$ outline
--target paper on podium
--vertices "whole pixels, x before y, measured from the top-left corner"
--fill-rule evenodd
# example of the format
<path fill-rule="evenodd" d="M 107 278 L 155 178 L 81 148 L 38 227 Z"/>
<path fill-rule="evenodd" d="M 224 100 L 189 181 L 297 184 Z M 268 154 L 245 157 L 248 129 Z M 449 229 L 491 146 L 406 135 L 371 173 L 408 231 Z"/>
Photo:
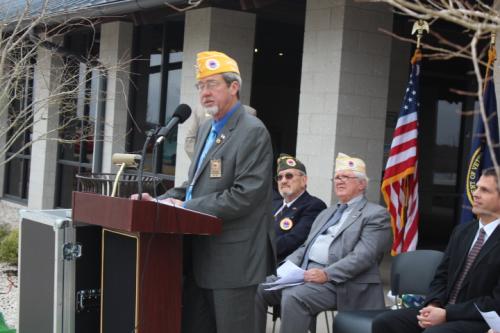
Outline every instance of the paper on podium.
<path fill-rule="evenodd" d="M 270 288 L 265 288 L 265 290 L 276 290 L 291 286 L 298 285 L 304 283 L 304 270 L 293 263 L 287 260 L 284 264 L 279 267 L 277 271 L 278 278 L 275 282 L 263 283 L 263 285 Z"/>
<path fill-rule="evenodd" d="M 489 326 L 494 332 L 500 332 L 500 318 L 498 314 L 494 311 L 484 312 L 482 312 L 476 304 L 475 305 L 477 309 Z"/>

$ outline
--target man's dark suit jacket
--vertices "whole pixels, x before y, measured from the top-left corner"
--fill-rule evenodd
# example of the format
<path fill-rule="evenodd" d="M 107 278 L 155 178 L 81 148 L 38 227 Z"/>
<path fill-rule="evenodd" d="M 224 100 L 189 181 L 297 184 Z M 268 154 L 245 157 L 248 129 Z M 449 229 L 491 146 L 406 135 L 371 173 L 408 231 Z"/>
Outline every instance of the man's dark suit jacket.
<path fill-rule="evenodd" d="M 232 289 L 258 285 L 275 267 L 271 208 L 272 200 L 272 147 L 269 134 L 264 124 L 256 117 L 249 115 L 241 105 L 228 120 L 197 170 L 197 159 L 200 155 L 212 126 L 211 122 L 204 122 L 198 131 L 194 162 L 190 166 L 188 182 L 181 187 L 169 190 L 161 197 L 172 197 L 183 200 L 186 184 L 193 184 L 192 199 L 184 203 L 185 208 L 217 216 L 223 220 L 222 231 L 219 235 L 193 235 L 191 242 L 193 275 L 198 287 L 206 289 Z M 212 161 L 216 161 L 220 164 L 218 174 L 212 171 Z"/>
<path fill-rule="evenodd" d="M 283 260 L 297 248 L 304 243 L 309 233 L 312 224 L 319 213 L 326 208 L 326 204 L 318 198 L 310 195 L 306 190 L 290 207 L 285 207 L 279 214 L 275 216 L 275 223 L 276 243 L 278 262 Z M 290 219 L 292 222 L 292 227 L 288 230 L 283 230 L 279 223 L 284 219 Z M 279 200 L 274 200 L 273 205 L 273 215 L 283 204 L 283 200 L 280 196 Z"/>
<path fill-rule="evenodd" d="M 498 305 L 500 298 L 500 227 L 496 228 L 483 246 L 464 281 L 458 295 L 456 304 L 447 304 L 451 291 L 464 265 L 479 225 L 476 220 L 456 227 L 450 239 L 442 261 L 430 286 L 430 290 L 426 299 L 426 304 L 437 303 L 446 308 L 447 321 L 462 320 L 482 320 L 481 316 L 477 310 L 474 303 L 483 311 L 494 311 L 495 301 Z"/>

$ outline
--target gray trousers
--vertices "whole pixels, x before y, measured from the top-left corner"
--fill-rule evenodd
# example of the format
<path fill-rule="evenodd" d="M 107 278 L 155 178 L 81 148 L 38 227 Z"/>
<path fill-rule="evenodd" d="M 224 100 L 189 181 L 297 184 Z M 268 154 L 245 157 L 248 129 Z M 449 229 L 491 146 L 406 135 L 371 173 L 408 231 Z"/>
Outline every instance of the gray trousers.
<path fill-rule="evenodd" d="M 253 333 L 254 329 L 254 299 L 257 286 L 251 286 L 239 288 L 225 289 L 205 289 L 198 287 L 192 279 L 188 279 L 185 283 L 183 290 L 182 333 L 232 333 L 236 332 L 247 333 Z"/>
<path fill-rule="evenodd" d="M 280 333 L 306 333 L 310 325 L 312 319 L 320 312 L 331 309 L 335 309 L 337 304 L 336 289 L 332 283 L 328 282 L 323 284 L 311 283 L 307 283 L 275 291 L 266 291 L 262 285 L 259 285 L 257 291 L 255 299 L 255 333 L 265 333 L 266 329 L 267 313 L 267 306 L 281 305 L 281 320 Z"/>

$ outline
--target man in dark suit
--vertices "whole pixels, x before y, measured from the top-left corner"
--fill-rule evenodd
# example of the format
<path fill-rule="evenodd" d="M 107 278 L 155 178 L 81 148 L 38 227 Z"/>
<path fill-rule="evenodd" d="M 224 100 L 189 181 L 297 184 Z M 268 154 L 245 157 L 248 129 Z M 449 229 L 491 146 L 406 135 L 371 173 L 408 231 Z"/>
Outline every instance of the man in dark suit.
<path fill-rule="evenodd" d="M 326 208 L 326 204 L 321 200 L 311 195 L 307 191 L 307 178 L 306 169 L 303 163 L 292 156 L 285 154 L 281 154 L 277 161 L 277 174 L 276 179 L 279 192 L 282 198 L 273 201 L 273 211 L 275 223 L 276 241 L 276 246 L 278 262 L 282 261 L 297 248 L 304 243 L 309 233 L 312 223 L 319 213 Z"/>
<path fill-rule="evenodd" d="M 272 236 L 273 232 L 271 208 L 272 174 L 272 148 L 269 133 L 261 120 L 245 111 L 238 98 L 241 82 L 237 62 L 221 52 L 200 52 L 197 57 L 197 86 L 201 104 L 214 120 L 204 122 L 198 130 L 194 158 L 189 170 L 187 186 L 171 190 L 158 198 L 160 202 L 179 206 L 220 217 L 223 221 L 221 235 L 193 236 L 191 240 L 192 265 L 186 269 L 192 273 L 185 280 L 182 328 L 183 332 L 225 333 L 244 332 L 253 332 L 254 316 L 254 298 L 257 286 L 274 267 Z M 148 196 L 143 196 L 147 200 L 156 200 Z"/>
<path fill-rule="evenodd" d="M 431 284 L 424 307 L 419 309 L 405 309 L 386 312 L 376 318 L 373 324 L 373 333 L 411 333 L 415 332 L 438 333 L 483 333 L 488 330 L 488 326 L 479 313 L 476 306 L 483 311 L 489 311 L 494 310 L 500 299 L 500 228 L 498 228 L 500 212 L 500 195 L 497 175 L 493 169 L 486 169 L 477 183 L 477 187 L 473 194 L 473 212 L 479 220 L 457 226 L 452 234 L 442 261 Z"/>

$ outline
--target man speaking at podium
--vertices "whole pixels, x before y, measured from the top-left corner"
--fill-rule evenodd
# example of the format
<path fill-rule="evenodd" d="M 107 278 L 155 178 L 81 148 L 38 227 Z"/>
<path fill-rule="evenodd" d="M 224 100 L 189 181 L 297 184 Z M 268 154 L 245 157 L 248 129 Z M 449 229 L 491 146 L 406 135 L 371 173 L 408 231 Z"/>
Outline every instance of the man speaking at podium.
<path fill-rule="evenodd" d="M 238 98 L 241 85 L 241 79 L 236 61 L 221 52 L 202 52 L 197 55 L 197 86 L 201 104 L 214 120 L 205 122 L 198 130 L 194 158 L 189 170 L 188 182 L 183 187 L 170 190 L 158 198 L 160 202 L 177 205 L 197 211 L 214 215 L 223 220 L 222 234 L 212 236 L 193 236 L 191 245 L 192 255 L 192 278 L 186 279 L 184 287 L 185 294 L 183 308 L 183 332 L 215 332 L 220 333 L 253 332 L 254 316 L 254 299 L 258 283 L 262 282 L 275 266 L 272 245 L 273 219 L 271 214 L 272 168 L 272 148 L 269 133 L 261 121 L 245 112 Z M 144 200 L 156 200 L 148 195 L 143 195 Z"/>

